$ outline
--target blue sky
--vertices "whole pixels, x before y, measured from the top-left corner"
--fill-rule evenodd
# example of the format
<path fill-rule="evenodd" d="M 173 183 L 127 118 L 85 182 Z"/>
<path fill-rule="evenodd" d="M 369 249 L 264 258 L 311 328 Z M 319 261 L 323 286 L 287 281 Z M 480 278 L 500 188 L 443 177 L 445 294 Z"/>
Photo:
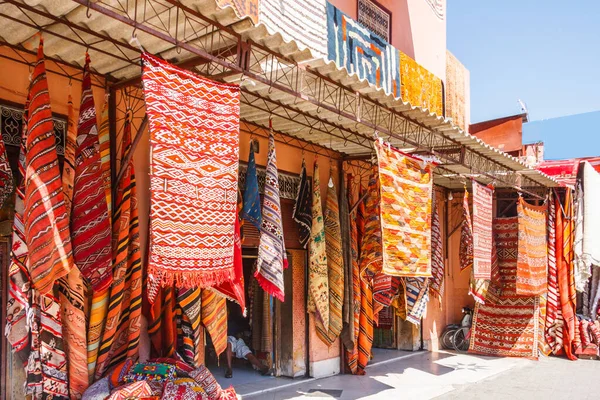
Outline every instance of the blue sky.
<path fill-rule="evenodd" d="M 523 100 L 529 109 L 530 121 L 549 119 L 530 135 L 536 139 L 529 140 L 526 127 L 524 141 L 545 140 L 543 136 L 570 140 L 575 149 L 564 156 L 559 155 L 555 158 L 578 157 L 577 142 L 584 153 L 600 154 L 600 138 L 598 124 L 587 125 L 593 118 L 570 118 L 574 125 L 561 123 L 558 132 L 552 118 L 600 110 L 600 2 L 588 0 L 565 1 L 561 0 L 513 0 L 493 1 L 471 0 L 448 0 L 447 21 L 447 48 L 469 69 L 471 77 L 471 123 L 520 112 L 517 99 Z M 546 144 L 546 149 L 561 145 L 553 141 Z"/>

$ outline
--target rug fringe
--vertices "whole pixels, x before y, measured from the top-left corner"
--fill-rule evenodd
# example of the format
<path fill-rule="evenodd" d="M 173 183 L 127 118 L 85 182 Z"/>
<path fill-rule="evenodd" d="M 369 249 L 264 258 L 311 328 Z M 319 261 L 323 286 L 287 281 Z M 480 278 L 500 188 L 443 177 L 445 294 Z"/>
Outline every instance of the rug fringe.
<path fill-rule="evenodd" d="M 255 275 L 254 275 L 262 289 L 269 294 L 276 298 L 282 302 L 284 302 L 284 292 L 274 284 L 261 275 L 259 271 L 256 271 Z"/>

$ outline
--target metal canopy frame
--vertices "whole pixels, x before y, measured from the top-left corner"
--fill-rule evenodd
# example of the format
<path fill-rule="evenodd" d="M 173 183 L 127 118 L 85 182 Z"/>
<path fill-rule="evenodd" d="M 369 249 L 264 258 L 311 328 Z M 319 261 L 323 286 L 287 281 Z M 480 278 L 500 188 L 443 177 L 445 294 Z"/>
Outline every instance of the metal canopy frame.
<path fill-rule="evenodd" d="M 140 36 L 141 46 L 147 37 L 160 44 L 157 54 L 170 61 L 212 79 L 239 83 L 241 88 L 241 119 L 249 129 L 268 129 L 268 120 L 272 119 L 275 130 L 288 141 L 305 142 L 300 148 L 318 150 L 324 147 L 340 153 L 343 158 L 368 158 L 373 151 L 374 133 L 405 151 L 436 156 L 443 168 L 441 175 L 447 178 L 469 176 L 485 184 L 494 182 L 499 186 L 510 187 L 539 198 L 539 190 L 546 190 L 545 184 L 526 175 L 453 138 L 449 133 L 453 128 L 443 121 L 436 124 L 423 124 L 425 112 L 398 101 L 391 101 L 382 92 L 363 94 L 364 83 L 345 86 L 324 75 L 327 68 L 315 61 L 299 62 L 255 41 L 249 36 L 235 32 L 244 24 L 250 24 L 249 20 L 234 20 L 227 26 L 209 18 L 187 5 L 194 2 L 173 0 L 72 0 L 80 13 L 84 10 L 89 18 L 100 17 L 130 28 L 132 38 Z M 67 15 L 57 16 L 49 10 L 28 5 L 19 0 L 0 0 L 0 5 L 10 5 L 20 12 L 20 16 L 0 10 L 0 15 L 29 28 L 96 52 L 114 61 L 115 69 L 94 72 L 98 75 L 104 75 L 112 93 L 122 88 L 139 84 L 140 48 L 124 38 L 113 37 L 107 32 L 89 27 L 83 22 Z M 57 63 L 77 68 L 75 64 L 53 59 Z M 22 52 L 20 47 L 4 42 L 0 43 Z"/>

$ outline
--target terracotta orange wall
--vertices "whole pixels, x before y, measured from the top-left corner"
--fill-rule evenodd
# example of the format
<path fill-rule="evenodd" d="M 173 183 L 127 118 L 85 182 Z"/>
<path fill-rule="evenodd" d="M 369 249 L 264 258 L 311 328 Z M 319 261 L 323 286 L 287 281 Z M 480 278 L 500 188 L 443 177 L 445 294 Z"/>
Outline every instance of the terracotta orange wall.
<path fill-rule="evenodd" d="M 30 69 L 27 65 L 14 61 L 0 58 L 0 100 L 4 100 L 22 105 L 25 103 L 29 84 Z M 69 92 L 71 93 L 76 114 L 78 114 L 81 94 L 81 83 L 75 79 L 71 79 L 71 88 L 69 85 L 69 79 L 51 71 L 61 71 L 52 61 L 46 62 L 47 75 L 52 112 L 60 114 L 67 115 L 67 104 Z M 98 116 L 104 103 L 104 81 L 98 82 L 94 80 L 99 87 L 93 86 L 94 98 Z M 0 45 L 0 55 L 5 55 L 11 57 L 16 57 L 13 51 Z M 68 67 L 60 66 L 66 70 L 68 74 L 81 78 L 81 70 L 76 70 Z M 36 57 L 28 53 L 20 53 L 24 58 L 31 62 L 35 62 Z"/>
<path fill-rule="evenodd" d="M 522 127 L 523 123 L 522 116 L 518 115 L 490 121 L 486 121 L 470 125 L 469 133 L 481 139 L 488 144 L 505 152 L 522 151 Z"/>
<path fill-rule="evenodd" d="M 395 47 L 408 55 L 445 82 L 446 70 L 446 18 L 444 9 L 444 19 L 438 18 L 425 0 L 377 0 L 380 4 L 392 13 L 392 37 L 391 44 Z M 329 2 L 352 18 L 357 20 L 357 0 L 330 0 Z"/>

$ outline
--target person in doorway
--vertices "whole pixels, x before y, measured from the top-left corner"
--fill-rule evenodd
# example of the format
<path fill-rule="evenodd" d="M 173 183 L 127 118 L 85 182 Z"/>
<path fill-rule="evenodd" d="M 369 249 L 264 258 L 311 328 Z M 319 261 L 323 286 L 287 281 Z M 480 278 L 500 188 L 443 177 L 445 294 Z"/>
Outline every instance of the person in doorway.
<path fill-rule="evenodd" d="M 248 318 L 244 317 L 242 311 L 238 305 L 228 302 L 228 343 L 226 351 L 226 359 L 227 367 L 225 377 L 232 378 L 232 361 L 234 356 L 239 359 L 246 359 L 252 364 L 254 368 L 261 372 L 263 375 L 268 373 L 269 368 L 261 363 L 249 348 L 243 338 L 248 339 L 248 334 L 244 334 L 250 330 L 248 322 Z"/>
<path fill-rule="evenodd" d="M 232 371 L 232 361 L 234 354 L 237 359 L 247 359 L 262 375 L 266 375 L 269 371 L 268 366 L 262 364 L 256 356 L 254 355 L 241 337 L 241 332 L 236 336 L 228 336 L 228 342 L 226 352 L 227 369 L 225 375 L 226 378 L 231 378 L 233 374 Z"/>

